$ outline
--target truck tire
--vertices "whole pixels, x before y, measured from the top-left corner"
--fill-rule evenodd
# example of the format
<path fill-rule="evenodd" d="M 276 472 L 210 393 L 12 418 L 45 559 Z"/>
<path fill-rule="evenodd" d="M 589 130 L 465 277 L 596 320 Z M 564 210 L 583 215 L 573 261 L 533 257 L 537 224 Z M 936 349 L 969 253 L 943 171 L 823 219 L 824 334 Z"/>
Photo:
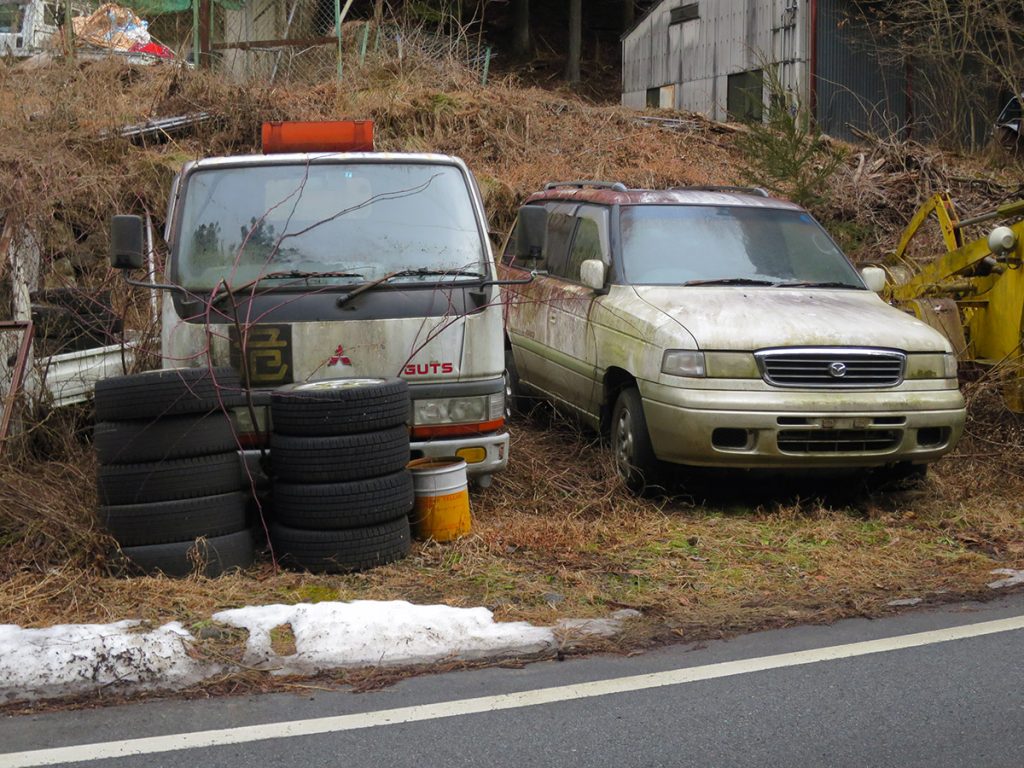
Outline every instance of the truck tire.
<path fill-rule="evenodd" d="M 93 432 L 95 449 L 100 463 L 106 465 L 150 462 L 228 452 L 237 449 L 236 438 L 230 418 L 221 411 L 198 416 L 177 416 L 151 420 L 96 422 Z"/>
<path fill-rule="evenodd" d="M 275 432 L 295 436 L 328 436 L 377 431 L 408 423 L 410 412 L 408 386 L 403 379 L 352 378 L 293 384 L 276 389 L 272 394 L 272 420 Z"/>
<path fill-rule="evenodd" d="M 413 507 L 414 499 L 412 476 L 406 469 L 396 473 L 375 478 L 328 484 L 301 484 L 275 483 L 273 487 L 274 519 L 281 524 L 293 528 L 309 530 L 337 530 L 366 527 L 393 520 L 409 514 Z"/>
<path fill-rule="evenodd" d="M 156 370 L 132 375 L 111 377 L 97 382 L 95 389 L 96 421 L 119 421 L 139 419 L 152 419 L 170 415 L 199 414 L 245 404 L 245 395 L 238 374 L 229 367 L 215 368 L 185 368 Z"/>
<path fill-rule="evenodd" d="M 99 466 L 97 480 L 99 504 L 103 506 L 129 505 L 215 495 L 237 491 L 243 487 L 243 475 L 240 455 L 236 452 L 148 463 Z"/>
<path fill-rule="evenodd" d="M 281 435 L 275 432 L 271 434 L 271 460 L 272 472 L 276 482 L 295 483 L 334 483 L 393 474 L 403 469 L 410 459 L 408 430 L 403 426 L 398 426 L 385 430 L 347 435 L 317 437 Z"/>
<path fill-rule="evenodd" d="M 659 481 L 658 473 L 659 465 L 652 448 L 639 392 L 635 387 L 628 387 L 619 393 L 613 409 L 610 430 L 610 441 L 616 470 L 629 489 L 637 493 L 644 493 Z"/>
<path fill-rule="evenodd" d="M 251 531 L 245 529 L 226 535 L 153 545 L 123 547 L 111 558 L 114 569 L 129 575 L 140 573 L 182 578 L 196 572 L 209 578 L 215 578 L 231 570 L 248 568 L 253 562 L 255 556 Z"/>
<path fill-rule="evenodd" d="M 233 492 L 195 498 L 124 505 L 102 506 L 98 509 L 99 521 L 106 531 L 123 547 L 160 544 L 194 539 L 201 536 L 214 537 L 240 531 L 246 527 L 247 493 Z"/>
<path fill-rule="evenodd" d="M 408 517 L 403 516 L 392 521 L 379 525 L 353 529 L 330 531 L 301 530 L 274 523 L 270 525 L 270 538 L 274 553 L 283 566 L 323 573 L 341 573 L 362 570 L 392 562 L 403 558 L 409 553 L 411 546 L 410 527 Z"/>

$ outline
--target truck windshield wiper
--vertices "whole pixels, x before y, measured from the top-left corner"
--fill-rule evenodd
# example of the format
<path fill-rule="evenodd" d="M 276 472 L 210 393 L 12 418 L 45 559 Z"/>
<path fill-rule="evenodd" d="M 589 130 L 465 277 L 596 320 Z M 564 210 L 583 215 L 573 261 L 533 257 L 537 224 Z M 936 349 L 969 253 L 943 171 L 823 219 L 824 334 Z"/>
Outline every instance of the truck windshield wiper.
<path fill-rule="evenodd" d="M 389 273 L 373 281 L 358 286 L 338 298 L 336 305 L 340 307 L 357 296 L 367 291 L 371 290 L 396 278 L 405 277 L 452 276 L 459 276 L 483 278 L 483 274 L 478 272 L 458 269 L 447 270 L 424 268 L 404 269 Z"/>
<path fill-rule="evenodd" d="M 688 286 L 723 285 L 738 285 L 757 286 L 761 285 L 768 286 L 777 286 L 776 282 L 762 279 L 744 278 L 722 278 L 718 279 L 707 279 L 686 281 L 683 285 Z"/>
<path fill-rule="evenodd" d="M 265 274 L 253 281 L 257 283 L 263 280 L 267 279 L 290 278 L 294 279 L 315 278 L 363 278 L 362 274 L 339 271 L 314 271 L 292 270 L 285 270 L 283 271 L 277 271 Z"/>
<path fill-rule="evenodd" d="M 803 287 L 812 288 L 844 288 L 859 289 L 861 286 L 840 281 L 790 281 L 776 283 L 774 287 L 789 288 Z"/>
<path fill-rule="evenodd" d="M 254 289 L 261 281 L 276 279 L 294 279 L 298 280 L 316 278 L 363 278 L 362 274 L 339 271 L 318 271 L 285 270 L 267 273 L 234 288 L 225 285 L 228 289 L 213 296 L 212 305 L 214 306 L 226 298 L 240 293 L 247 290 Z"/>

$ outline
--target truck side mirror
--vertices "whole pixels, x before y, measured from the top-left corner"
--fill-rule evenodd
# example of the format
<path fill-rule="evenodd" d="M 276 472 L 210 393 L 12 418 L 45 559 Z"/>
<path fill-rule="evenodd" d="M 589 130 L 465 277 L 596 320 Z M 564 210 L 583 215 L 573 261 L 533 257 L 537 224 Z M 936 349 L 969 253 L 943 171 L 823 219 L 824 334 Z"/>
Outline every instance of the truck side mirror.
<path fill-rule="evenodd" d="M 876 293 L 882 293 L 885 289 L 887 281 L 885 270 L 879 267 L 867 266 L 861 269 L 861 277 L 868 289 Z"/>
<path fill-rule="evenodd" d="M 547 224 L 547 210 L 542 206 L 528 205 L 520 208 L 518 214 L 516 256 L 521 259 L 540 260 L 544 255 Z"/>
<path fill-rule="evenodd" d="M 114 215 L 111 221 L 111 243 L 110 258 L 111 266 L 118 269 L 139 269 L 143 266 L 144 240 L 144 230 L 142 217 L 135 215 Z"/>
<path fill-rule="evenodd" d="M 583 284 L 592 289 L 599 291 L 604 288 L 606 271 L 604 262 L 599 259 L 588 259 L 581 262 L 580 273 L 580 279 Z"/>

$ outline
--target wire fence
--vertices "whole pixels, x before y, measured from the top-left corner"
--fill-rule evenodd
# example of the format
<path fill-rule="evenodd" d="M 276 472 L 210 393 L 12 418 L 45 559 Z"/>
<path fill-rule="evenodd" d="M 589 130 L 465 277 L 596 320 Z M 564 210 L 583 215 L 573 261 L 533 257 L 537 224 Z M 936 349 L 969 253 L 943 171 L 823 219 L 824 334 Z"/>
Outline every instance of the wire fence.
<path fill-rule="evenodd" d="M 335 78 L 344 79 L 346 72 L 370 62 L 399 62 L 419 58 L 456 61 L 479 72 L 482 82 L 488 79 L 492 54 L 478 32 L 451 20 L 401 21 L 390 15 L 379 17 L 344 14 L 350 3 L 327 0 L 252 0 L 237 7 L 212 0 L 192 0 L 194 4 L 184 11 L 152 14 L 146 18 L 152 36 L 176 52 L 177 56 L 197 66 L 211 68 L 238 82 L 312 82 Z"/>

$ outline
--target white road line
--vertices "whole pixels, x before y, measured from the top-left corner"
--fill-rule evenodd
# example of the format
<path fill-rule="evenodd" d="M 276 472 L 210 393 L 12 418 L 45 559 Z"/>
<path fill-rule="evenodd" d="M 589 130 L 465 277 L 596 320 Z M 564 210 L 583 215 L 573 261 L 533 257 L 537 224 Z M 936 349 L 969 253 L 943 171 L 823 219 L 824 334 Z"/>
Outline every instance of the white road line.
<path fill-rule="evenodd" d="M 118 741 L 0 754 L 0 768 L 23 768 L 144 755 L 337 732 L 499 711 L 657 688 L 775 669 L 887 652 L 1024 629 L 1024 615 L 1010 618 L 881 639 L 639 675 L 505 694 L 347 715 L 169 735 Z"/>

